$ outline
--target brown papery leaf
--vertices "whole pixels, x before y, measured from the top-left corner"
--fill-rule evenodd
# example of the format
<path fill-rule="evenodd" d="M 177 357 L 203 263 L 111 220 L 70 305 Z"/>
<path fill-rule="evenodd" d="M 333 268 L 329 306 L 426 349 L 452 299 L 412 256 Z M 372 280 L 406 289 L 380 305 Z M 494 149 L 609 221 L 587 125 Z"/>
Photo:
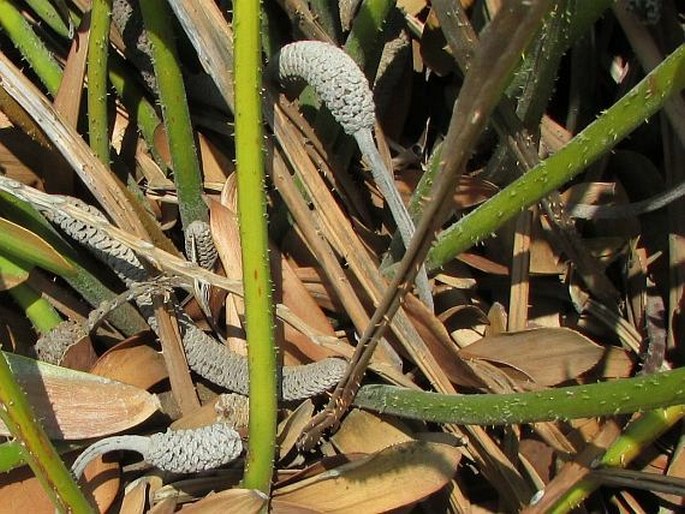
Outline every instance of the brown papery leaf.
<path fill-rule="evenodd" d="M 339 429 L 331 438 L 334 445 L 341 453 L 372 453 L 396 444 L 408 442 L 413 440 L 410 430 L 399 421 L 395 419 L 382 417 L 374 413 L 357 409 L 353 409 L 348 413 Z"/>
<path fill-rule="evenodd" d="M 214 145 L 203 133 L 199 132 L 197 135 L 201 160 L 202 164 L 203 176 L 205 183 L 211 182 L 224 183 L 227 176 L 233 172 L 235 167 L 230 158 L 220 148 Z"/>
<path fill-rule="evenodd" d="M 143 389 L 148 389 L 168 377 L 168 372 L 162 355 L 152 348 L 141 343 L 140 338 L 135 337 L 117 345 L 103 354 L 91 369 L 91 373 Z"/>
<path fill-rule="evenodd" d="M 270 245 L 270 259 L 275 290 L 273 294 L 275 301 L 283 303 L 295 314 L 322 334 L 335 336 L 333 328 L 323 312 L 308 292 L 288 262 L 275 245 Z M 228 181 L 221 198 L 224 206 L 214 202 L 210 203 L 212 229 L 222 263 L 228 278 L 242 278 L 242 266 L 240 252 L 240 240 L 237 219 L 231 210 L 233 193 Z M 309 360 L 317 361 L 330 356 L 334 353 L 314 343 L 308 338 L 285 323 L 282 330 L 282 336 L 287 344 L 284 349 L 293 359 L 286 360 L 287 365 Z"/>
<path fill-rule="evenodd" d="M 203 499 L 197 502 L 182 508 L 180 512 L 184 514 L 223 514 L 229 512 L 243 513 L 248 514 L 261 512 L 263 507 L 266 505 L 267 498 L 260 491 L 249 489 L 232 489 L 209 495 Z"/>
<path fill-rule="evenodd" d="M 49 437 L 53 439 L 71 440 L 101 437 L 128 429 L 149 418 L 160 407 L 157 397 L 141 389 L 94 375 L 52 365 L 7 353 L 5 355 L 16 379 L 22 387 L 36 415 L 41 421 Z M 0 424 L 0 434 L 8 436 L 9 432 L 4 424 Z"/>
<path fill-rule="evenodd" d="M 619 354 L 596 344 L 578 332 L 565 328 L 542 328 L 508 333 L 484 338 L 460 350 L 459 354 L 466 359 L 478 359 L 508 366 L 524 374 L 531 380 L 541 385 L 552 386 L 575 378 L 591 369 L 610 356 L 614 359 L 629 361 L 625 354 Z"/>
<path fill-rule="evenodd" d="M 284 459 L 294 447 L 304 428 L 310 420 L 314 411 L 314 406 L 312 400 L 308 399 L 298 406 L 286 419 L 279 423 L 277 441 L 278 449 L 278 456 L 279 460 Z"/>
<path fill-rule="evenodd" d="M 445 444 L 416 441 L 396 445 L 364 458 L 331 469 L 309 479 L 300 481 L 276 490 L 272 504 L 276 512 L 283 501 L 283 508 L 301 508 L 321 512 L 353 513 L 366 512 L 382 512 L 418 502 L 444 486 L 454 475 L 461 453 L 457 448 Z"/>
<path fill-rule="evenodd" d="M 144 479 L 140 479 L 129 485 L 121 502 L 120 514 L 142 514 L 146 511 L 147 504 L 149 483 Z"/>

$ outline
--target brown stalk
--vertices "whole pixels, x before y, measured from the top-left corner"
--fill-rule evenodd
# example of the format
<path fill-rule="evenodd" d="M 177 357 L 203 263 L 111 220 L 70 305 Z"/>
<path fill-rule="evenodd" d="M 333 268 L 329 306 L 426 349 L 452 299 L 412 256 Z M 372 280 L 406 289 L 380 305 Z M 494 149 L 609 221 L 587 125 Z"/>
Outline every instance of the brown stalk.
<path fill-rule="evenodd" d="M 444 147 L 453 149 L 447 155 L 442 166 L 442 170 L 432 190 L 432 201 L 428 203 L 411 245 L 400 263 L 395 277 L 387 289 L 358 345 L 359 354 L 353 363 L 352 370 L 336 390 L 326 411 L 315 418 L 305 432 L 305 441 L 318 440 L 323 430 L 335 425 L 354 397 L 367 363 L 373 350 L 399 308 L 402 297 L 406 294 L 421 263 L 427 254 L 435 233 L 439 230 L 450 206 L 450 199 L 476 140 L 485 126 L 487 119 L 497 102 L 522 49 L 526 46 L 548 9 L 550 2 L 541 0 L 525 5 L 516 3 L 501 12 L 487 28 L 455 106 Z M 509 38 L 503 38 L 501 34 L 509 34 Z"/>
<path fill-rule="evenodd" d="M 156 293 L 153 297 L 154 310 L 158 325 L 158 334 L 162 348 L 162 352 L 168 372 L 172 393 L 182 414 L 186 416 L 201 406 L 197 396 L 187 363 L 180 332 L 177 321 L 173 313 L 167 310 L 166 303 L 162 295 Z"/>
<path fill-rule="evenodd" d="M 325 183 L 319 171 L 313 164 L 304 149 L 305 143 L 288 121 L 279 105 L 274 103 L 270 111 L 265 109 L 269 123 L 271 123 L 286 160 L 299 174 L 315 206 L 310 215 L 320 216 L 319 224 L 333 247 L 339 249 L 357 279 L 371 299 L 376 305 L 381 297 L 386 285 L 376 266 L 356 234 L 347 217 L 340 209 Z M 450 387 L 449 379 L 416 331 L 404 311 L 400 311 L 390 327 L 404 348 L 436 387 Z M 477 387 L 480 383 L 467 366 L 461 365 L 464 377 Z"/>
<path fill-rule="evenodd" d="M 508 323 L 508 331 L 522 330 L 526 328 L 528 316 L 528 308 L 530 284 L 529 280 L 530 264 L 530 247 L 533 218 L 531 211 L 527 210 L 520 214 L 516 222 L 512 255 L 512 263 Z"/>
<path fill-rule="evenodd" d="M 314 418 L 304 431 L 301 443 L 305 448 L 315 444 L 326 429 L 335 427 L 355 396 L 366 366 L 379 339 L 390 324 L 426 255 L 435 234 L 440 228 L 449 208 L 449 200 L 470 155 L 471 150 L 499 99 L 520 53 L 535 32 L 550 4 L 547 0 L 523 3 L 513 3 L 499 13 L 485 31 L 455 106 L 444 147 L 452 149 L 443 162 L 442 171 L 432 190 L 432 200 L 428 204 L 413 240 L 399 266 L 395 277 L 387 289 L 357 347 L 354 358 L 348 372 L 335 391 L 326 409 Z M 505 497 L 514 503 L 526 501 L 527 488 L 506 458 L 496 446 L 489 444 L 476 460 L 493 465 L 484 467 L 502 475 L 489 477 L 497 486 L 510 485 Z M 472 430 L 479 443 L 490 441 L 483 430 Z M 449 382 L 438 390 L 454 391 Z M 495 478 L 502 478 L 504 482 L 498 482 Z M 507 33 L 507 39 L 500 36 Z"/>

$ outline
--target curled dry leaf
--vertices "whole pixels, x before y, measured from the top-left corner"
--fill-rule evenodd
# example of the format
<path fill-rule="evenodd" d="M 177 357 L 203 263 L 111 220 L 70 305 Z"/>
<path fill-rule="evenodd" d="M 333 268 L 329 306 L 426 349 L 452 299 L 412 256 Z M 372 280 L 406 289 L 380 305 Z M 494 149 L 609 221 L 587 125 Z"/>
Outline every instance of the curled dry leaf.
<path fill-rule="evenodd" d="M 314 406 L 311 399 L 307 399 L 298 406 L 286 419 L 279 423 L 277 440 L 277 444 L 279 449 L 278 458 L 282 460 L 293 449 L 303 430 L 312 417 L 314 410 Z"/>
<path fill-rule="evenodd" d="M 307 479 L 274 490 L 273 508 L 278 512 L 279 507 L 308 509 L 318 512 L 356 513 L 363 512 L 383 512 L 420 501 L 444 486 L 454 475 L 461 453 L 459 449 L 445 444 L 414 441 L 392 446 L 372 455 L 333 468 Z"/>
<path fill-rule="evenodd" d="M 119 344 L 102 355 L 91 369 L 91 373 L 143 389 L 148 389 L 168 377 L 168 373 L 162 355 L 149 346 L 140 343 L 139 338 L 132 338 Z"/>
<path fill-rule="evenodd" d="M 142 514 L 147 510 L 149 482 L 143 477 L 128 485 L 121 503 L 120 514 Z"/>
<path fill-rule="evenodd" d="M 50 438 L 68 440 L 101 437 L 128 429 L 149 418 L 159 407 L 158 399 L 153 395 L 139 388 L 93 375 L 48 364 L 11 354 L 4 353 L 15 377 L 24 390 L 37 416 L 41 421 Z M 10 433 L 5 426 L 0 424 L 0 434 L 6 436 Z"/>
<path fill-rule="evenodd" d="M 483 338 L 458 352 L 463 358 L 482 360 L 506 366 L 523 374 L 528 379 L 540 385 L 553 386 L 579 377 L 601 363 L 604 367 L 599 372 L 601 376 L 627 376 L 632 366 L 630 359 L 620 349 L 600 346 L 579 333 L 566 328 L 543 328 L 507 333 Z M 516 378 L 520 379 L 521 375 L 517 374 Z"/>

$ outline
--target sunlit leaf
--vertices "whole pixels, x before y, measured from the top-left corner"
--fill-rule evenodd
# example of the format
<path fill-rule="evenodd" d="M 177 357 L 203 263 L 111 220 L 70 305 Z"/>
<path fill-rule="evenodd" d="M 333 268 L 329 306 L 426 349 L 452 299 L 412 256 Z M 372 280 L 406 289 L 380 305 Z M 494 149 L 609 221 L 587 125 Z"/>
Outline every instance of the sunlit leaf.
<path fill-rule="evenodd" d="M 0 218 L 0 246 L 6 255 L 16 257 L 30 264 L 39 266 L 45 269 L 61 275 L 69 275 L 73 274 L 75 270 L 69 262 L 47 242 L 24 228 L 4 218 Z"/>
<path fill-rule="evenodd" d="M 157 397 L 139 388 L 93 375 L 41 362 L 11 354 L 4 353 L 17 381 L 23 388 L 37 416 L 40 420 L 49 436 L 54 439 L 82 439 L 100 437 L 122 431 L 139 424 L 157 411 L 159 404 Z M 0 434 L 9 435 L 7 428 L 0 424 Z"/>
<path fill-rule="evenodd" d="M 277 510 L 280 503 L 320 512 L 354 513 L 365 512 L 383 512 L 419 501 L 443 487 L 453 476 L 461 456 L 461 450 L 444 444 L 416 441 L 396 445 L 364 458 L 333 468 L 311 478 L 296 482 L 275 491 L 273 505 Z"/>

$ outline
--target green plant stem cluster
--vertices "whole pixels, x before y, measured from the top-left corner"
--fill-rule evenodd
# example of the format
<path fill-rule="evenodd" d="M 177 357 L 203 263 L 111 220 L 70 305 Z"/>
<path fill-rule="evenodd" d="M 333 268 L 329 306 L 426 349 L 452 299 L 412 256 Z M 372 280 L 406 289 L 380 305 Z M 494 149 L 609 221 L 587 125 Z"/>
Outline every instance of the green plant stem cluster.
<path fill-rule="evenodd" d="M 512 217 L 562 186 L 602 155 L 610 150 L 622 139 L 661 108 L 670 96 L 679 92 L 685 87 L 685 45 L 681 45 L 643 80 L 595 121 L 571 140 L 566 146 L 505 188 L 485 203 L 442 232 L 429 252 L 427 266 L 429 270 L 435 270 L 494 232 Z"/>

